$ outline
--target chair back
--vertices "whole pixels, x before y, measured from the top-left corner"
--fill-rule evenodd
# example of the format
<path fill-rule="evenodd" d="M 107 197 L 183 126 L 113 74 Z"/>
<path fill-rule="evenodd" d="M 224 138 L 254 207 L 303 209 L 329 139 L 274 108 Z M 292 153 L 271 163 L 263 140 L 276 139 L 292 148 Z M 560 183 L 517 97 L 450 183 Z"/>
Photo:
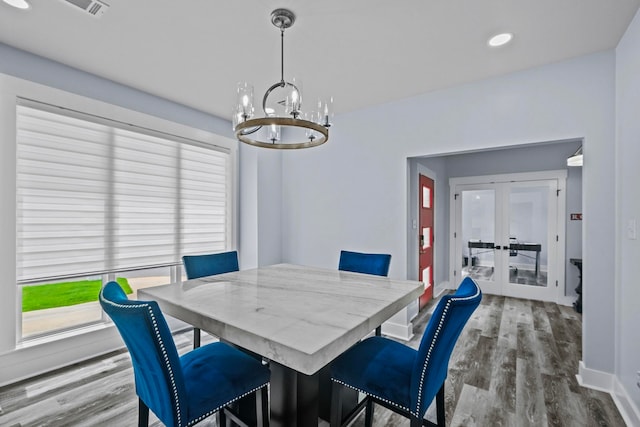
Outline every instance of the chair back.
<path fill-rule="evenodd" d="M 354 252 L 342 250 L 340 254 L 339 266 L 338 269 L 342 271 L 346 271 L 369 274 L 383 276 L 387 276 L 388 274 L 390 264 L 391 256 L 390 254 L 375 254 Z"/>
<path fill-rule="evenodd" d="M 439 390 L 447 376 L 449 360 L 458 338 L 468 320 L 480 303 L 482 298 L 482 293 L 476 282 L 467 276 L 462 282 L 454 294 L 443 296 L 436 307 L 429 321 L 422 338 L 414 366 L 411 382 L 411 409 L 419 417 L 423 417 L 425 412 Z"/>
<path fill-rule="evenodd" d="M 185 424 L 187 417 L 187 405 L 180 402 L 186 400 L 186 391 L 179 356 L 169 329 L 161 310 L 155 301 L 143 301 L 129 300 L 120 286 L 115 282 L 109 282 L 100 292 L 99 300 L 103 309 L 113 321 L 124 341 L 132 359 L 137 395 L 156 415 L 166 426 L 179 426 Z"/>
<path fill-rule="evenodd" d="M 186 274 L 188 279 L 194 279 L 202 277 L 226 273 L 228 272 L 239 271 L 238 256 L 237 251 L 200 255 L 187 255 L 182 258 Z"/>

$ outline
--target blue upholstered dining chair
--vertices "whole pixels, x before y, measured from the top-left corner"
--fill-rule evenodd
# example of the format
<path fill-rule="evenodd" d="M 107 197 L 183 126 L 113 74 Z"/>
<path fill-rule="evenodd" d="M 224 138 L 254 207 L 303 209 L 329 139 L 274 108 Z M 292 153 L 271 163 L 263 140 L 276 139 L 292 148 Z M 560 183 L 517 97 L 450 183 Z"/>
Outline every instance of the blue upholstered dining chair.
<path fill-rule="evenodd" d="M 190 426 L 217 412 L 219 416 L 219 425 L 226 426 L 226 416 L 234 419 L 239 416 L 225 406 L 255 392 L 259 426 L 268 425 L 269 421 L 267 387 L 270 380 L 270 371 L 258 360 L 233 347 L 221 342 L 211 343 L 179 356 L 171 334 L 161 310 L 155 301 L 145 301 L 129 300 L 120 286 L 115 282 L 109 282 L 100 292 L 99 300 L 104 311 L 110 316 L 120 333 L 130 353 L 134 372 L 136 391 L 139 398 L 139 426 L 148 426 L 149 408 L 167 426 L 175 427 Z"/>
<path fill-rule="evenodd" d="M 480 303 L 482 296 L 481 290 L 474 280 L 467 276 L 462 282 L 455 293 L 443 296 L 436 307 L 425 330 L 418 351 L 400 343 L 383 337 L 374 336 L 359 342 L 337 358 L 331 365 L 332 389 L 331 418 L 331 427 L 339 426 L 350 421 L 366 406 L 365 426 L 370 427 L 373 419 L 373 403 L 379 404 L 410 419 L 410 427 L 417 427 L 423 425 L 445 427 L 444 400 L 444 383 L 447 376 L 449 359 L 459 336 L 469 318 Z M 342 408 L 341 394 L 344 387 L 349 387 L 367 395 L 351 413 L 344 417 L 341 412 Z M 425 412 L 436 397 L 437 425 L 424 419 Z"/>
<path fill-rule="evenodd" d="M 377 254 L 354 252 L 342 250 L 340 254 L 339 265 L 338 269 L 342 271 L 346 271 L 369 274 L 381 276 L 387 276 L 388 274 L 390 264 L 391 256 L 390 254 Z"/>
<path fill-rule="evenodd" d="M 390 254 L 378 254 L 354 252 L 342 250 L 340 254 L 339 265 L 338 270 L 383 276 L 387 276 L 388 274 L 390 264 L 391 256 Z M 375 330 L 375 335 L 381 336 L 381 326 L 378 326 Z"/>
<path fill-rule="evenodd" d="M 224 252 L 200 255 L 186 255 L 182 257 L 184 268 L 188 279 L 193 279 L 236 271 L 239 271 L 238 255 L 237 251 Z"/>
<path fill-rule="evenodd" d="M 236 271 L 239 271 L 238 256 L 237 251 L 224 252 L 200 255 L 186 255 L 182 257 L 184 267 L 187 279 L 194 279 Z M 201 336 L 199 328 L 193 328 L 193 347 L 196 348 L 200 346 L 200 340 Z"/>

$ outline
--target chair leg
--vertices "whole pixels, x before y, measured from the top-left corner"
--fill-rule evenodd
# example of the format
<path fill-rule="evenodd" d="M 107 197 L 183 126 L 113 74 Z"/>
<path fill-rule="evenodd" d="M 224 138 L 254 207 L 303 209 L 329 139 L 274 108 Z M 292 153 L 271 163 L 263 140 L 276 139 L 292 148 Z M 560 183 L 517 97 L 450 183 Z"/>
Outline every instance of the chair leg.
<path fill-rule="evenodd" d="M 367 400 L 365 412 L 365 427 L 372 427 L 373 420 L 374 406 L 372 399 L 367 399 Z"/>
<path fill-rule="evenodd" d="M 376 327 L 375 332 L 375 336 L 381 336 L 381 326 L 377 326 L 379 327 Z"/>
<path fill-rule="evenodd" d="M 330 427 L 341 427 L 342 417 L 342 403 L 341 399 L 342 387 L 338 382 L 332 381 L 331 394 L 331 405 Z"/>
<path fill-rule="evenodd" d="M 198 328 L 194 328 L 193 331 L 193 348 L 195 349 L 200 347 L 201 337 L 200 329 Z"/>
<path fill-rule="evenodd" d="M 268 387 L 266 385 L 256 392 L 256 417 L 257 427 L 268 427 L 270 423 L 269 409 L 268 402 Z"/>
<path fill-rule="evenodd" d="M 225 409 L 224 407 L 220 409 L 217 414 L 217 423 L 218 427 L 226 427 L 227 425 L 226 418 Z"/>
<path fill-rule="evenodd" d="M 149 415 L 149 409 L 143 401 L 139 398 L 138 426 L 141 427 L 148 427 Z"/>
<path fill-rule="evenodd" d="M 410 419 L 410 427 L 422 427 L 423 425 L 423 423 L 421 419 L 417 417 L 411 416 Z"/>
<path fill-rule="evenodd" d="M 445 392 L 444 390 L 445 386 L 444 381 L 436 396 L 436 407 L 437 427 L 445 427 Z"/>

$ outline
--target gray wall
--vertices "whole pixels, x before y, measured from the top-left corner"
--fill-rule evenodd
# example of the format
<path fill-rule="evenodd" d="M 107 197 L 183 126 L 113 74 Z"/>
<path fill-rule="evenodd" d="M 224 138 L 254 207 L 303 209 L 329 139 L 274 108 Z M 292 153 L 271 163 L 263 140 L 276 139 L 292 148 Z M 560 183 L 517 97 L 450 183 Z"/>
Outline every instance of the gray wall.
<path fill-rule="evenodd" d="M 16 49 L 0 42 L 0 73 L 6 74 L 98 100 L 162 118 L 229 137 L 233 137 L 230 122 L 194 109 L 185 106 L 114 82 L 44 58 Z"/>
<path fill-rule="evenodd" d="M 401 278 L 408 276 L 407 235 L 408 227 L 407 158 L 475 151 L 490 148 L 502 148 L 545 141 L 584 140 L 585 155 L 592 160 L 583 171 L 584 188 L 589 189 L 583 196 L 583 235 L 590 239 L 582 245 L 585 264 L 584 287 L 591 299 L 584 304 L 592 323 L 583 334 L 583 354 L 585 366 L 595 370 L 614 372 L 614 356 L 610 350 L 614 345 L 614 289 L 610 279 L 615 275 L 614 242 L 615 219 L 611 214 L 615 194 L 613 141 L 615 137 L 614 102 L 615 57 L 612 50 L 464 85 L 337 116 L 329 143 L 313 149 L 282 155 L 283 205 L 283 257 L 285 261 L 334 268 L 340 248 L 350 247 L 368 251 L 388 251 L 393 255 L 390 276 Z"/>
<path fill-rule="evenodd" d="M 616 213 L 610 206 L 610 214 L 617 217 L 618 225 L 617 229 L 618 273 L 615 277 L 617 293 L 616 309 L 617 319 L 616 329 L 617 333 L 615 352 L 618 358 L 616 373 L 622 386 L 631 397 L 635 406 L 636 422 L 640 423 L 640 387 L 636 385 L 638 378 L 636 372 L 640 370 L 640 334 L 637 329 L 640 324 L 640 310 L 637 305 L 640 300 L 640 286 L 638 282 L 638 265 L 640 258 L 640 240 L 633 240 L 628 237 L 627 225 L 629 221 L 640 220 L 640 168 L 638 164 L 640 156 L 640 14 L 638 12 L 616 50 L 616 121 L 617 137 L 615 149 L 618 185 L 616 195 Z M 585 172 L 591 168 L 593 159 L 587 158 Z M 585 294 L 584 298 L 590 303 L 596 296 Z M 589 325 L 598 319 L 589 320 Z"/>
<path fill-rule="evenodd" d="M 449 202 L 448 178 L 554 170 L 567 170 L 567 190 L 565 195 L 567 203 L 566 230 L 565 293 L 565 295 L 575 297 L 579 274 L 577 268 L 569 263 L 569 258 L 582 258 L 582 221 L 570 221 L 569 213 L 581 213 L 582 189 L 582 168 L 567 167 L 566 159 L 575 152 L 582 143 L 581 141 L 564 141 L 553 143 L 543 143 L 521 147 L 516 147 L 479 152 L 418 158 L 414 160 L 430 169 L 439 169 L 438 180 L 442 187 L 441 191 L 437 192 L 437 206 L 446 205 L 446 220 L 438 222 L 436 231 L 441 236 L 448 236 Z M 437 252 L 444 250 L 448 258 L 449 250 L 449 239 L 441 239 L 436 246 Z M 437 283 L 447 282 L 448 267 L 438 279 Z"/>

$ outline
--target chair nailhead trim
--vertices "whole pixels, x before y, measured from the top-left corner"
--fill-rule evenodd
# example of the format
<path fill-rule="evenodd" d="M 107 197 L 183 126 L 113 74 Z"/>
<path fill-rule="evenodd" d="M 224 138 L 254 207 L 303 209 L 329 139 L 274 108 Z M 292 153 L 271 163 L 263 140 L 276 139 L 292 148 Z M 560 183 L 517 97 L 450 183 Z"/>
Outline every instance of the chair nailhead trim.
<path fill-rule="evenodd" d="M 161 347 L 164 361 L 169 372 L 174 398 L 174 405 L 177 412 L 178 421 L 178 425 L 182 426 L 179 397 L 176 386 L 173 373 L 164 344 L 159 332 L 155 316 L 149 304 L 135 304 L 126 305 L 114 303 L 104 298 L 101 290 L 100 296 L 100 300 L 110 305 L 120 308 L 130 309 L 131 308 L 147 308 L 150 314 L 155 334 Z M 269 384 L 269 380 L 266 383 L 230 400 L 214 409 L 187 423 L 184 427 L 193 425 L 208 417 L 222 408 L 244 397 L 261 389 Z"/>
<path fill-rule="evenodd" d="M 241 395 L 236 397 L 229 401 L 206 413 L 188 423 L 187 426 L 190 426 L 195 424 L 208 417 L 214 413 L 229 405 L 234 402 L 243 398 L 248 395 L 253 393 L 261 389 L 269 384 L 269 382 L 253 389 Z"/>
<path fill-rule="evenodd" d="M 439 334 L 446 318 L 452 301 L 463 301 L 476 298 L 480 292 L 480 288 L 476 285 L 476 292 L 474 295 L 462 298 L 452 298 L 448 300 L 443 311 L 443 314 L 439 322 L 429 348 L 421 374 L 418 393 L 417 405 L 415 411 L 410 411 L 414 416 L 419 417 L 422 395 L 424 384 L 424 379 L 427 367 L 428 366 L 433 348 L 438 339 Z"/>
<path fill-rule="evenodd" d="M 332 378 L 333 381 L 355 390 L 374 397 L 389 404 L 405 411 L 418 418 L 420 418 L 420 409 L 424 384 L 424 379 L 427 367 L 429 363 L 432 351 L 436 343 L 449 309 L 450 305 L 452 301 L 463 301 L 476 298 L 480 294 L 480 289 L 476 284 L 476 292 L 474 295 L 462 298 L 452 298 L 447 301 L 433 338 L 430 345 L 421 374 L 418 392 L 417 406 L 414 411 L 389 400 L 373 394 L 353 386 L 337 379 Z"/>
<path fill-rule="evenodd" d="M 100 291 L 100 300 L 108 304 L 122 309 L 145 308 L 148 310 L 152 322 L 155 335 L 160 346 L 165 364 L 169 374 L 173 396 L 173 402 L 179 427 L 183 425 L 181 418 L 180 406 L 180 402 L 177 387 L 175 382 L 174 375 L 163 340 L 159 332 L 155 316 L 150 305 L 145 303 L 139 304 L 131 304 L 127 305 L 114 303 L 104 298 L 102 290 Z"/>

